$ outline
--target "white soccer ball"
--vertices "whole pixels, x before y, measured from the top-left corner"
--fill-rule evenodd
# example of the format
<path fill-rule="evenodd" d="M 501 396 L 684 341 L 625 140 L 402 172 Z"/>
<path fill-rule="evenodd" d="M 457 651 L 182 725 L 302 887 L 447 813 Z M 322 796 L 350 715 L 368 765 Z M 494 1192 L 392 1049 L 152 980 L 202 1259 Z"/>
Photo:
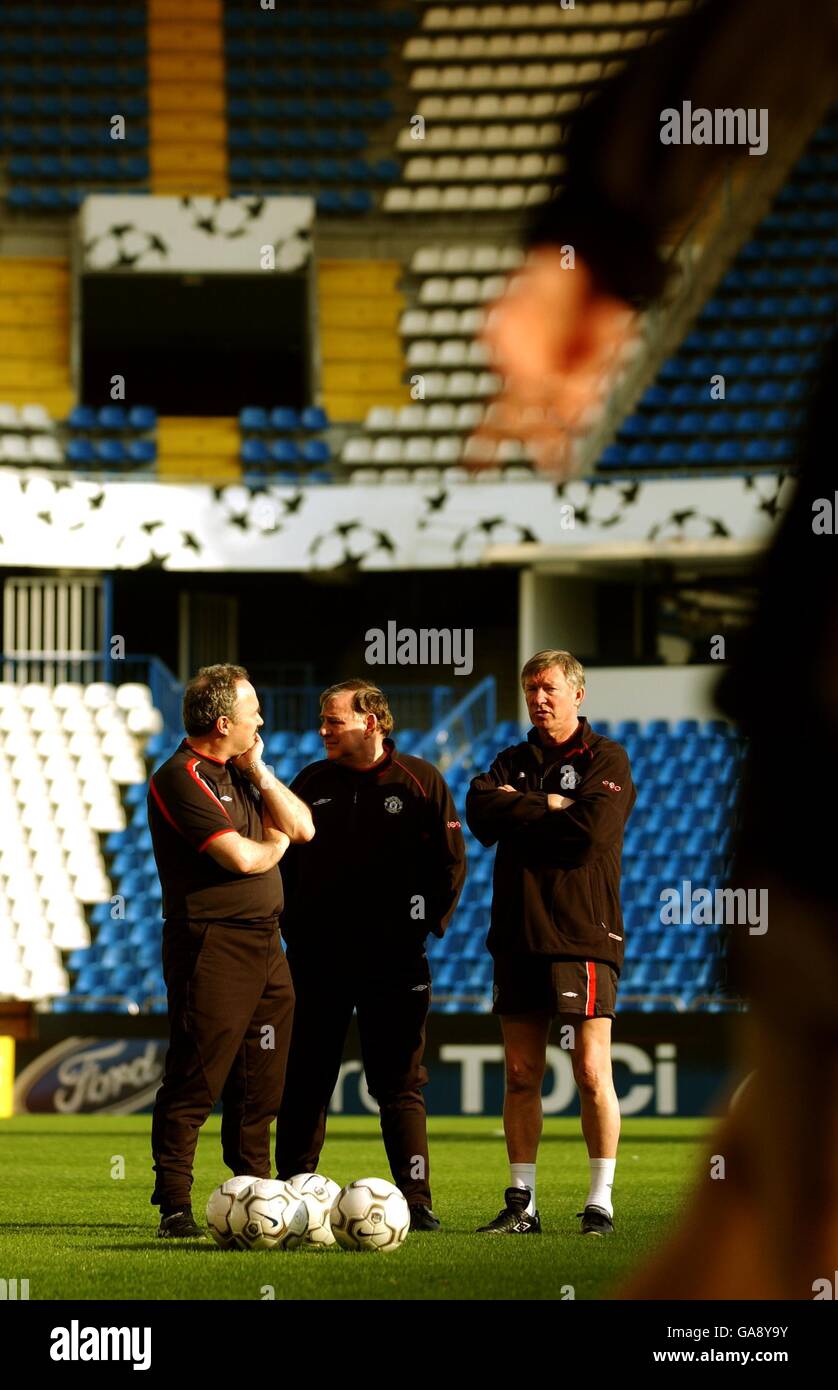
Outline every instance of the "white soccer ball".
<path fill-rule="evenodd" d="M 290 1179 L 287 1184 L 299 1193 L 306 1205 L 308 1216 L 308 1228 L 304 1239 L 305 1243 L 319 1247 L 331 1246 L 336 1242 L 330 1226 L 330 1208 L 341 1190 L 339 1184 L 328 1178 L 316 1173 L 301 1173 Z"/>
<path fill-rule="evenodd" d="M 342 1188 L 331 1207 L 330 1218 L 331 1229 L 338 1243 L 347 1250 L 374 1250 L 384 1253 L 396 1250 L 403 1244 L 409 1230 L 410 1216 L 408 1205 L 401 1191 L 391 1183 L 379 1178 L 371 1177 L 357 1180 Z"/>
<path fill-rule="evenodd" d="M 236 1247 L 240 1249 L 292 1249 L 300 1244 L 307 1230 L 308 1216 L 304 1200 L 284 1182 L 265 1179 L 257 1179 L 237 1194 L 230 1215 L 229 1221 Z"/>
<path fill-rule="evenodd" d="M 258 1180 L 253 1175 L 238 1175 L 227 1180 L 212 1193 L 207 1203 L 206 1218 L 210 1233 L 217 1244 L 223 1249 L 235 1248 L 235 1238 L 230 1223 L 230 1215 L 238 1194 Z"/>

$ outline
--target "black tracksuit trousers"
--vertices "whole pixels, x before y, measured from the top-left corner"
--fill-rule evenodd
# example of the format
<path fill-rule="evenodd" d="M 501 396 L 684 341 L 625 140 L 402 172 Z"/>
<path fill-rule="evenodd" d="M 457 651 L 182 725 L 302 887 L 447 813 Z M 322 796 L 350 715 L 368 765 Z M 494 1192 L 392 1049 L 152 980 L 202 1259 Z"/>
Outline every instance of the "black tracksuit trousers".
<path fill-rule="evenodd" d="M 270 1128 L 282 1094 L 294 1003 L 293 986 L 277 928 L 238 928 L 226 924 L 193 921 L 164 924 L 163 961 L 171 1033 L 163 1080 L 156 1097 L 152 1123 L 152 1147 L 156 1180 L 152 1204 L 175 1208 L 189 1203 L 198 1132 L 220 1097 L 223 1103 L 222 1156 L 232 1173 L 270 1178 Z"/>
<path fill-rule="evenodd" d="M 389 964 L 383 977 L 375 966 L 365 969 L 359 960 L 339 970 L 330 960 L 302 959 L 289 951 L 296 1003 L 284 1094 L 278 1115 L 276 1156 L 278 1176 L 285 1180 L 299 1173 L 316 1171 L 326 1131 L 326 1113 L 339 1073 L 345 1040 L 354 1007 L 357 1017 L 367 1087 L 378 1104 L 382 1134 L 393 1180 L 411 1204 L 431 1206 L 426 1114 L 422 1090 L 429 1077 L 422 1063 L 425 1044 L 425 1025 L 430 1002 L 430 973 L 425 956 L 397 968 Z"/>

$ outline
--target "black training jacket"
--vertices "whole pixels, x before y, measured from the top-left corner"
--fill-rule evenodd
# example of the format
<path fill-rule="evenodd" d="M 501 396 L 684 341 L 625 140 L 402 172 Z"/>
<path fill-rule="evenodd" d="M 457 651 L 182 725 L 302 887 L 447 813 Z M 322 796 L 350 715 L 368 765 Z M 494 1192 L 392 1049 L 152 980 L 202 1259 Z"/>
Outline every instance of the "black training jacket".
<path fill-rule="evenodd" d="M 466 802 L 467 824 L 485 847 L 497 843 L 491 925 L 487 944 L 492 955 L 527 953 L 597 959 L 621 969 L 624 951 L 620 890 L 621 853 L 625 823 L 636 799 L 628 757 L 621 745 L 591 730 L 584 717 L 556 761 L 545 766 L 545 751 L 534 728 L 525 742 L 501 751 L 488 772 L 472 779 Z M 571 798 L 574 804 L 562 811 L 548 811 L 547 794 L 556 793 Z M 514 793 L 498 790 L 504 783 L 515 787 Z"/>
<path fill-rule="evenodd" d="M 398 753 L 392 740 L 386 739 L 384 760 L 370 769 L 359 771 L 324 759 L 302 769 L 291 787 L 311 808 L 316 834 L 310 842 L 291 846 L 282 861 L 286 903 L 281 928 L 291 957 L 315 956 L 328 963 L 329 955 L 361 955 L 376 966 L 403 963 L 422 955 L 427 933 L 442 937 L 456 905 L 465 878 L 465 850 L 461 823 L 447 784 L 435 766 L 420 758 Z"/>

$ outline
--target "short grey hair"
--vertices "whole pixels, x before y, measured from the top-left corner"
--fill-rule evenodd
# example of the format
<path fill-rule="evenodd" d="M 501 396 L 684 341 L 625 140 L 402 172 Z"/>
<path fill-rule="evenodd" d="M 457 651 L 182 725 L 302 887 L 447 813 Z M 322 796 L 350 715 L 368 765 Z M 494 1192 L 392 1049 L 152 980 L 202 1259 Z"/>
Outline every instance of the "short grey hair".
<path fill-rule="evenodd" d="M 521 672 L 521 684 L 524 685 L 527 679 L 553 667 L 561 669 L 568 683 L 575 689 L 585 689 L 586 679 L 583 666 L 570 652 L 563 650 L 547 649 L 535 653 L 524 665 Z"/>

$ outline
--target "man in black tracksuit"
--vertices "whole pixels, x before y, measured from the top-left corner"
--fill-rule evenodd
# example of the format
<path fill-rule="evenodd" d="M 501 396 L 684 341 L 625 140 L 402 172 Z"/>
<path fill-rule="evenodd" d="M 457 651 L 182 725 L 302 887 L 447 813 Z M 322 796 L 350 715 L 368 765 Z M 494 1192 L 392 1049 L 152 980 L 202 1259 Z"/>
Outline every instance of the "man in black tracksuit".
<path fill-rule="evenodd" d="M 291 841 L 308 839 L 314 830 L 308 808 L 274 777 L 262 762 L 260 702 L 244 667 L 226 664 L 202 668 L 185 689 L 183 711 L 186 738 L 149 780 L 148 814 L 154 852 L 163 894 L 163 959 L 171 1037 L 151 1124 L 155 1182 L 151 1202 L 162 1210 L 158 1236 L 187 1239 L 204 1234 L 193 1218 L 191 1204 L 192 1171 L 198 1133 L 217 1100 L 223 1098 L 222 1153 L 232 1173 L 270 1177 L 270 1124 L 281 1096 L 294 1002 L 293 986 L 277 928 L 284 895 L 278 865 Z"/>
<path fill-rule="evenodd" d="M 311 844 L 294 846 L 283 863 L 286 897 L 282 925 L 297 1000 L 286 1080 L 277 1126 L 277 1168 L 280 1179 L 316 1170 L 325 1135 L 326 1112 L 338 1076 L 347 1029 L 355 1008 L 368 1089 L 379 1105 L 382 1134 L 393 1177 L 411 1206 L 411 1229 L 434 1230 L 440 1225 L 432 1210 L 423 1087 L 429 1078 L 422 1062 L 431 986 L 424 941 L 429 931 L 441 938 L 456 906 L 466 871 L 461 823 L 445 781 L 432 763 L 398 752 L 389 736 L 393 723 L 383 692 L 360 679 L 330 687 L 321 698 L 321 728 L 327 758 L 302 769 L 291 789 L 310 806 L 316 832 Z"/>
<path fill-rule="evenodd" d="M 577 711 L 585 693 L 584 669 L 567 651 L 541 651 L 523 666 L 522 683 L 533 725 L 526 742 L 501 752 L 488 772 L 473 779 L 467 798 L 467 824 L 486 847 L 497 843 L 491 925 L 487 943 L 495 962 L 494 1011 L 501 1016 L 506 1062 L 504 1121 L 511 1175 L 504 1211 L 483 1230 L 495 1234 L 536 1234 L 541 1228 L 535 1201 L 536 1156 L 542 1125 L 541 1091 L 551 1019 L 560 1014 L 580 1095 L 582 1128 L 589 1154 L 591 1181 L 581 1226 L 584 1235 L 613 1232 L 611 1193 L 619 1132 L 619 1108 L 611 1077 L 610 1035 L 623 952 L 620 876 L 624 826 L 636 799 L 627 755 L 619 744 L 594 732 Z"/>

